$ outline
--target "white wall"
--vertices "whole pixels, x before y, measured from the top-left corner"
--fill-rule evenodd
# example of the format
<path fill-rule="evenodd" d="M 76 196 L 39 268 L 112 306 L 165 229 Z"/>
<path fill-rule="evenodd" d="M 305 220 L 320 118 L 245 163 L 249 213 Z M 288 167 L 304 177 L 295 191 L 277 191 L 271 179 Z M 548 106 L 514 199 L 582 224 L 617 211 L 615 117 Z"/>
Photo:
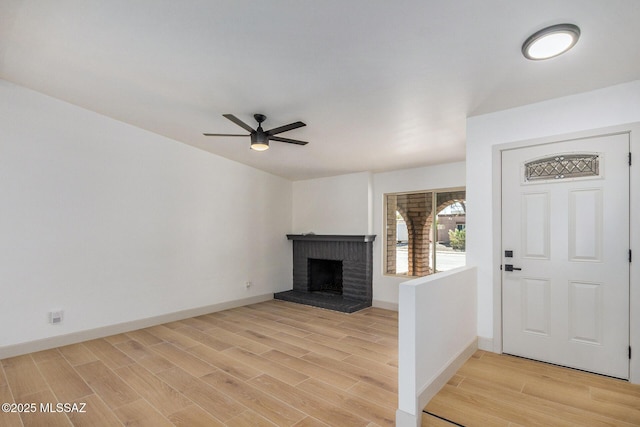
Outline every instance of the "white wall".
<path fill-rule="evenodd" d="M 476 318 L 476 267 L 461 267 L 456 269 L 404 282 L 400 285 L 398 385 L 398 410 L 396 416 L 396 425 L 400 427 L 421 426 L 422 410 L 433 397 L 477 349 L 476 333 L 477 329 Z"/>
<path fill-rule="evenodd" d="M 384 205 L 384 194 L 390 193 L 461 187 L 465 187 L 465 162 L 448 164 L 373 174 L 373 226 L 374 232 L 377 236 L 374 248 L 373 267 L 373 300 L 394 305 L 398 305 L 398 290 L 400 283 L 406 281 L 407 277 L 384 275 L 382 262 L 386 232 L 385 216 L 383 211 Z M 471 265 L 467 260 L 467 265 Z"/>
<path fill-rule="evenodd" d="M 291 182 L 122 123 L 0 80 L 0 325 L 0 347 L 244 298 L 285 290 L 291 287 L 291 252 L 285 234 L 291 231 L 292 215 Z M 47 313 L 53 309 L 64 309 L 64 324 L 51 327 L 47 322 Z M 255 285 L 248 290 L 244 284 L 248 279 Z"/>
<path fill-rule="evenodd" d="M 496 304 L 500 290 L 500 225 L 499 221 L 500 161 L 498 145 L 544 137 L 548 137 L 631 123 L 640 121 L 640 80 L 628 83 L 485 115 L 469 118 L 467 122 L 467 264 L 478 266 L 478 333 L 480 340 L 496 351 L 501 351 L 501 340 L 499 333 L 500 306 Z M 632 132 L 632 151 L 639 153 L 640 141 Z M 637 168 L 632 169 L 632 188 L 637 189 Z M 640 241 L 636 232 L 631 247 L 640 247 Z M 632 271 L 632 289 L 634 284 Z"/>
<path fill-rule="evenodd" d="M 313 232 L 317 234 L 331 234 L 362 235 L 371 234 L 370 199 L 372 174 L 368 172 L 364 172 L 324 178 L 293 182 L 293 234 L 299 234 Z"/>

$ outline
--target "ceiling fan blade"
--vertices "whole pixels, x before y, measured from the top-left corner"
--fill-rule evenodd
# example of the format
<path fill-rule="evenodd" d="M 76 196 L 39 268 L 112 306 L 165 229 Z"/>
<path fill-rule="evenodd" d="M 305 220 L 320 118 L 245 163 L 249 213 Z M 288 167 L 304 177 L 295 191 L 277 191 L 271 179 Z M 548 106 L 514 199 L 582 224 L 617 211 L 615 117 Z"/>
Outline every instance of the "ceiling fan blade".
<path fill-rule="evenodd" d="M 266 134 L 270 136 L 274 135 L 291 130 L 301 127 L 306 126 L 306 124 L 300 121 L 297 122 L 282 126 L 266 131 Z"/>
<path fill-rule="evenodd" d="M 254 132 L 254 129 L 250 127 L 250 126 L 231 114 L 223 114 L 223 118 L 224 117 L 251 133 Z"/>
<path fill-rule="evenodd" d="M 275 136 L 271 136 L 270 135 L 269 140 L 274 141 L 276 141 L 288 143 L 300 145 L 307 145 L 308 143 L 309 142 L 279 137 Z"/>
<path fill-rule="evenodd" d="M 203 133 L 204 136 L 215 136 L 234 137 L 245 137 L 250 135 L 242 134 L 227 134 L 209 133 Z"/>

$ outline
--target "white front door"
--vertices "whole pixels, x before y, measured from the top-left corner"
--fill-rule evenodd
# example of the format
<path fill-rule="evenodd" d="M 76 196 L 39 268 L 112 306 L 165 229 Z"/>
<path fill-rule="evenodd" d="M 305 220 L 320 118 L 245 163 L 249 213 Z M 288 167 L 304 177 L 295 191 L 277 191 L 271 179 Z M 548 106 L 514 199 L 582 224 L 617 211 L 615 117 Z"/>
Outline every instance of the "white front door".
<path fill-rule="evenodd" d="M 616 134 L 502 151 L 502 250 L 503 352 L 620 378 L 629 378 L 629 186 L 629 134 Z"/>

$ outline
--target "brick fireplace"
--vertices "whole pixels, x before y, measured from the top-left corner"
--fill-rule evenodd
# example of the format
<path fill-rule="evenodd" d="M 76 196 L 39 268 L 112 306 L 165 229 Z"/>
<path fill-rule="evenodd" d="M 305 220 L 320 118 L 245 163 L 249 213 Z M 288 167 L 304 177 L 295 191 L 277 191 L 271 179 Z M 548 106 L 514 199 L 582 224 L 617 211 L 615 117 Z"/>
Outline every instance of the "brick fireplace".
<path fill-rule="evenodd" d="M 293 290 L 274 294 L 274 298 L 349 313 L 371 306 L 372 300 L 372 254 L 375 235 L 322 235 L 307 234 L 303 235 L 286 235 L 293 243 Z"/>

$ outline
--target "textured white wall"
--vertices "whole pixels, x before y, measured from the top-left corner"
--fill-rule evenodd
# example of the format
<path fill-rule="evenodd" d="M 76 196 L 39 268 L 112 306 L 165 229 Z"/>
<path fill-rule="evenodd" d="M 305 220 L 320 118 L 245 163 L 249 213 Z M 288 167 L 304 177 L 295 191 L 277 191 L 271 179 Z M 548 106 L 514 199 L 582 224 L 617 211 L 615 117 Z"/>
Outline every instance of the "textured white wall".
<path fill-rule="evenodd" d="M 370 201 L 371 173 L 366 172 L 293 182 L 293 233 L 298 234 L 303 233 L 360 235 L 371 234 L 370 207 Z"/>
<path fill-rule="evenodd" d="M 205 152 L 0 80 L 0 325 L 0 347 L 205 306 L 288 289 L 291 285 L 291 252 L 285 234 L 290 232 L 292 221 L 292 182 Z M 62 325 L 52 326 L 47 323 L 48 311 L 62 308 L 66 314 Z M 248 279 L 255 284 L 248 291 L 244 285 Z"/>

